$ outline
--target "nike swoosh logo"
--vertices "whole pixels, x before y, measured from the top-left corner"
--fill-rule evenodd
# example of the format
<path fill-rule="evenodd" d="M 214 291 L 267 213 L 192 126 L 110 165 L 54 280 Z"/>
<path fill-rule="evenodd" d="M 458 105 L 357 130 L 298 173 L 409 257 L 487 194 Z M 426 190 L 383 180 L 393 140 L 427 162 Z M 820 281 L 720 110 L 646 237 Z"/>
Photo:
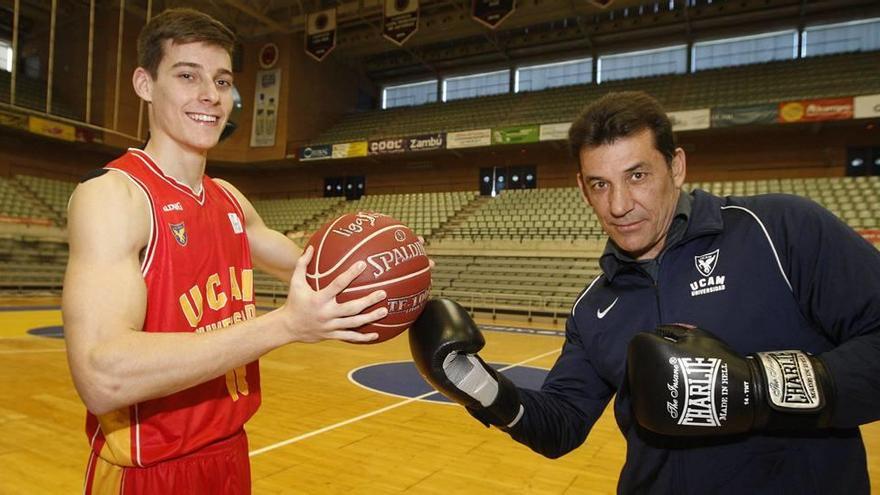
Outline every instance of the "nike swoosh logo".
<path fill-rule="evenodd" d="M 604 318 L 607 313 L 612 309 L 618 300 L 620 298 L 615 298 L 615 299 L 608 307 L 603 310 L 597 310 L 596 314 L 598 319 L 600 319 Z"/>

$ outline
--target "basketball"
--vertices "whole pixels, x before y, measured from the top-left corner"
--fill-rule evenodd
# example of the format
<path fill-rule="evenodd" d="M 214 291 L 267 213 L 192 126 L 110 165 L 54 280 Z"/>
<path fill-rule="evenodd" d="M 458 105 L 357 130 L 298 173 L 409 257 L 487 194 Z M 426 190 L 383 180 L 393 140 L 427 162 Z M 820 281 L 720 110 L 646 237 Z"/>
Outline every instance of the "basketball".
<path fill-rule="evenodd" d="M 337 301 L 341 303 L 365 296 L 376 290 L 384 290 L 387 295 L 386 299 L 363 312 L 373 311 L 384 305 L 389 312 L 384 318 L 354 330 L 364 333 L 376 332 L 380 336 L 370 343 L 379 343 L 390 339 L 404 332 L 420 314 L 429 296 L 431 277 L 429 262 L 424 246 L 410 228 L 390 216 L 373 212 L 356 212 L 342 215 L 321 227 L 311 237 L 308 244 L 312 246 L 314 254 L 307 268 L 306 278 L 310 286 L 315 290 L 323 289 L 355 262 L 364 261 L 367 267 L 352 283 L 337 296 Z"/>

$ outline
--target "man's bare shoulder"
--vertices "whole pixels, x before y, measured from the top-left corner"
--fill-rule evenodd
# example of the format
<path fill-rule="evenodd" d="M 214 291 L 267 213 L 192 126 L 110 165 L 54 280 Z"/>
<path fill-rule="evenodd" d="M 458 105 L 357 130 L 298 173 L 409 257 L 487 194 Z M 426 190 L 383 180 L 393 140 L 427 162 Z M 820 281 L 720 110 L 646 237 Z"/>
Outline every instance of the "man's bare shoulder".
<path fill-rule="evenodd" d="M 130 238 L 137 244 L 145 243 L 149 235 L 150 221 L 149 202 L 143 191 L 122 172 L 112 170 L 87 179 L 77 185 L 70 199 L 68 207 L 69 229 L 74 236 L 77 231 L 89 232 L 99 227 Z"/>
<path fill-rule="evenodd" d="M 234 196 L 240 201 L 246 198 L 243 193 L 231 183 L 224 179 L 212 177 L 211 179 L 218 185 Z"/>
<path fill-rule="evenodd" d="M 139 187 L 123 173 L 115 170 L 101 169 L 90 174 L 76 186 L 72 195 L 70 207 L 72 208 L 81 204 L 90 204 L 94 202 L 106 206 L 110 205 L 119 207 L 134 206 L 140 206 L 144 197 L 143 193 L 139 191 Z"/>

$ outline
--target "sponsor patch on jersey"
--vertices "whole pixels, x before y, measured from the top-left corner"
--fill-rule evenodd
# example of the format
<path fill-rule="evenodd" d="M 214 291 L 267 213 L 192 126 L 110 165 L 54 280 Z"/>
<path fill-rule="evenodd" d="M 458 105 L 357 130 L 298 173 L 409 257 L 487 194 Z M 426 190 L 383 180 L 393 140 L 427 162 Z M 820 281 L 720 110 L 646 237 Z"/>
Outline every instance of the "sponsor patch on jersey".
<path fill-rule="evenodd" d="M 172 233 L 176 241 L 182 246 L 186 246 L 188 238 L 186 231 L 185 224 L 182 222 L 177 224 L 169 224 Z"/>
<path fill-rule="evenodd" d="M 228 215 L 234 233 L 239 234 L 243 233 L 243 227 L 239 217 L 235 212 L 229 212 Z"/>
<path fill-rule="evenodd" d="M 690 283 L 691 296 L 694 297 L 726 290 L 726 276 L 720 274 L 712 275 L 716 268 L 720 255 L 720 249 L 715 250 L 701 255 L 694 256 L 694 264 L 697 271 L 702 277 Z"/>
<path fill-rule="evenodd" d="M 177 211 L 183 211 L 183 208 L 180 202 L 176 202 L 174 203 L 170 203 L 163 206 L 162 209 L 164 212 Z"/>

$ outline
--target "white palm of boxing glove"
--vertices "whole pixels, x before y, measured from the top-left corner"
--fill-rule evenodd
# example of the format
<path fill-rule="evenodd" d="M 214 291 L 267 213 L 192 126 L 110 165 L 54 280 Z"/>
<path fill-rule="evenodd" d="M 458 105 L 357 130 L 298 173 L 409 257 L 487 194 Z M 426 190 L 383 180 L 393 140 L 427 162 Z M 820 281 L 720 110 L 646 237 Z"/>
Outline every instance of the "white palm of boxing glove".
<path fill-rule="evenodd" d="M 510 428 L 522 418 L 524 411 L 516 385 L 503 375 L 486 364 L 477 353 L 484 347 L 485 341 L 477 326 L 465 309 L 452 300 L 439 298 L 429 300 L 422 313 L 409 329 L 410 347 L 415 365 L 426 380 L 446 397 L 466 407 L 470 414 L 487 426 L 494 425 L 503 428 Z"/>
<path fill-rule="evenodd" d="M 465 354 L 455 351 L 446 356 L 442 365 L 447 377 L 456 387 L 476 400 L 484 407 L 489 407 L 495 400 L 498 394 L 498 382 L 488 372 L 478 358 L 471 354 Z"/>

